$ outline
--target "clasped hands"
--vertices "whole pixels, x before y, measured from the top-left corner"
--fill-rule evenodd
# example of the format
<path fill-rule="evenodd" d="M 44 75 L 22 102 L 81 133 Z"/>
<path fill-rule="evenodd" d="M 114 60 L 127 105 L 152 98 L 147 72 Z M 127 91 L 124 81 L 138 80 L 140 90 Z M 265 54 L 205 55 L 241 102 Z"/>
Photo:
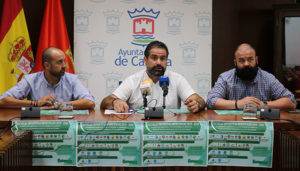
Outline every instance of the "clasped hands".
<path fill-rule="evenodd" d="M 42 106 L 42 109 L 57 109 L 61 104 L 61 102 L 58 102 L 58 104 L 56 106 L 54 105 L 56 101 L 56 100 L 53 94 L 49 94 L 42 97 L 42 98 L 38 100 L 38 106 Z"/>
<path fill-rule="evenodd" d="M 258 109 L 260 109 L 264 108 L 264 104 L 263 101 L 261 101 L 258 99 L 254 97 L 246 97 L 242 99 L 237 101 L 238 110 L 239 109 L 243 109 L 245 104 L 254 104 L 256 105 Z"/>

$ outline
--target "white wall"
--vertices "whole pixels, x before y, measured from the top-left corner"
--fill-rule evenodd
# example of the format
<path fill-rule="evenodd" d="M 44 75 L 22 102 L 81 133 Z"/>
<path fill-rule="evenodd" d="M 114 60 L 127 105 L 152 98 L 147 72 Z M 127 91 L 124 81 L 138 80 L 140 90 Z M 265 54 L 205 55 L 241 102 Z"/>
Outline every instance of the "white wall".
<path fill-rule="evenodd" d="M 300 66 L 300 31 L 299 33 L 300 27 L 300 17 L 287 17 L 285 20 L 285 39 L 286 61 L 286 65 L 291 66 L 296 66 L 294 65 Z"/>

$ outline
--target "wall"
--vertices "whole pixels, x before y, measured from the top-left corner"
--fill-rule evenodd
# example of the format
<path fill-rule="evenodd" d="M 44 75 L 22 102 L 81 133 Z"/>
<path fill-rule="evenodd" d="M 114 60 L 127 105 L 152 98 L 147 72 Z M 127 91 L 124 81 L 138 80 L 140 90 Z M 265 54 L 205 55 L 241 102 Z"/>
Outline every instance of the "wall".
<path fill-rule="evenodd" d="M 273 65 L 273 44 L 274 26 L 273 5 L 284 4 L 293 4 L 295 0 L 250 0 L 229 0 L 223 1 L 213 0 L 213 18 L 212 63 L 212 85 L 217 79 L 219 74 L 234 67 L 233 60 L 235 50 L 238 44 L 245 42 L 249 43 L 256 48 L 256 53 L 259 58 L 259 64 L 261 67 L 269 72 L 273 73 L 274 70 Z"/>
<path fill-rule="evenodd" d="M 259 57 L 259 63 L 261 67 L 270 72 L 274 72 L 273 63 L 273 33 L 274 31 L 273 26 L 274 20 L 272 6 L 280 4 L 293 4 L 296 0 L 218 0 L 213 0 L 213 23 L 212 46 L 212 86 L 216 80 L 219 74 L 233 67 L 233 53 L 237 45 L 243 42 L 247 42 L 253 45 L 257 50 L 257 54 Z M 22 0 L 27 21 L 30 36 L 34 53 L 36 52 L 37 45 L 43 14 L 45 3 L 45 1 L 39 0 Z M 68 0 L 62 0 L 63 7 L 70 40 L 73 50 L 73 19 L 74 1 Z M 2 15 L 2 10 L 3 0 L 0 0 L 0 10 Z"/>

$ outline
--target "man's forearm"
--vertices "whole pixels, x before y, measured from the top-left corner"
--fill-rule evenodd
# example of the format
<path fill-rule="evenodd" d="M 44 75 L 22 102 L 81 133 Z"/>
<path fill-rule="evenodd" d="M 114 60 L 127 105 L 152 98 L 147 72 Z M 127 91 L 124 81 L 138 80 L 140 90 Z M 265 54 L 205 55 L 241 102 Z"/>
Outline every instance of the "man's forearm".
<path fill-rule="evenodd" d="M 288 98 L 282 98 L 272 101 L 268 101 L 268 105 L 267 103 L 268 108 L 272 108 L 285 109 L 294 109 L 296 108 L 296 104 L 295 104 Z"/>
<path fill-rule="evenodd" d="M 24 107 L 35 106 L 33 105 L 38 102 L 35 101 L 29 100 L 21 100 L 13 98 L 14 97 L 7 96 L 0 100 L 0 107 L 3 108 L 17 108 Z"/>
<path fill-rule="evenodd" d="M 102 100 L 102 101 L 100 105 L 100 109 L 113 109 L 112 102 L 115 98 L 118 98 L 114 95 L 110 95 L 106 97 Z"/>
<path fill-rule="evenodd" d="M 235 104 L 235 100 L 227 100 L 220 98 L 216 101 L 214 108 L 215 109 L 236 109 Z"/>
<path fill-rule="evenodd" d="M 77 99 L 79 100 L 69 101 L 73 104 L 73 108 L 76 109 L 94 109 L 95 105 L 96 104 L 92 101 L 88 99 Z"/>

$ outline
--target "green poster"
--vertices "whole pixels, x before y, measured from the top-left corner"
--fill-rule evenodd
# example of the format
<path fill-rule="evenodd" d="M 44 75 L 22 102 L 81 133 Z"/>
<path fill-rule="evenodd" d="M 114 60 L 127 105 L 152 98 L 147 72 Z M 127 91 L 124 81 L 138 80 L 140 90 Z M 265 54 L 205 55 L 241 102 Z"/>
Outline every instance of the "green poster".
<path fill-rule="evenodd" d="M 77 137 L 78 141 L 77 162 L 77 166 L 141 166 L 141 123 L 137 122 L 78 122 L 78 133 Z"/>
<path fill-rule="evenodd" d="M 237 122 L 215 121 L 209 121 L 209 134 L 208 157 L 208 164 L 211 165 L 236 166 L 242 166 L 265 167 L 272 167 L 273 138 L 274 131 L 272 122 Z"/>
<path fill-rule="evenodd" d="M 207 166 L 207 122 L 148 122 L 144 123 L 143 142 L 143 166 Z"/>
<path fill-rule="evenodd" d="M 32 165 L 35 166 L 76 166 L 76 131 L 77 121 L 44 121 L 38 120 L 40 121 L 14 121 L 13 124 L 12 130 L 33 130 L 32 149 L 32 156 L 33 154 Z"/>

